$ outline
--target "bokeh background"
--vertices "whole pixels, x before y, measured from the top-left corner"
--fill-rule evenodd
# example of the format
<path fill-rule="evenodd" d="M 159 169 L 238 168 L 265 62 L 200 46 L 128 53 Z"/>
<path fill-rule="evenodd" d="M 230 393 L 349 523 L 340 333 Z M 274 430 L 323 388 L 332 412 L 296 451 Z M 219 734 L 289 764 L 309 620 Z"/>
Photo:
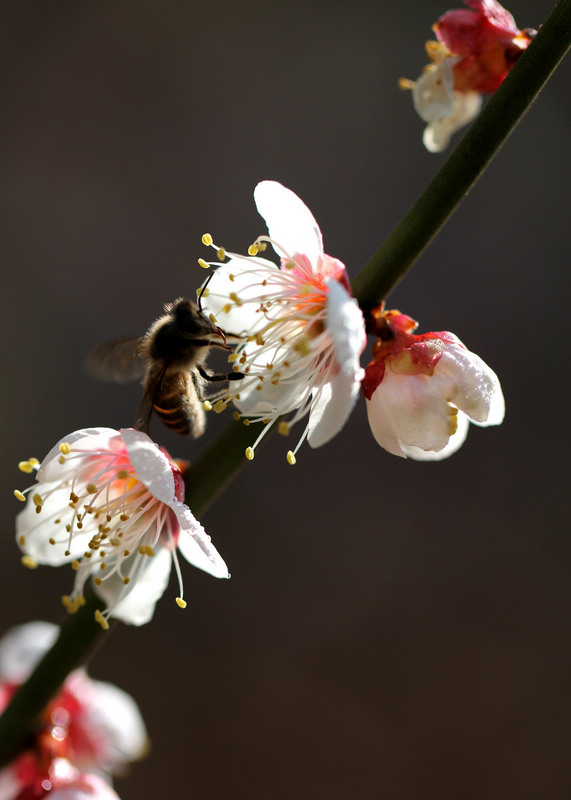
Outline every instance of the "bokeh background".
<path fill-rule="evenodd" d="M 175 583 L 158 606 L 153 623 L 139 629 L 118 626 L 90 664 L 91 673 L 129 690 L 138 700 L 152 735 L 153 754 L 116 785 L 122 800 L 166 797 L 250 800 L 474 798 L 568 798 L 571 790 L 571 560 L 568 463 L 569 407 L 568 346 L 570 62 L 564 63 L 471 195 L 388 302 L 421 321 L 422 330 L 451 329 L 500 374 L 508 415 L 500 429 L 472 429 L 464 449 L 444 464 L 416 464 L 387 455 L 371 438 L 362 401 L 339 437 L 317 452 L 304 446 L 293 469 L 286 464 L 284 439 L 275 436 L 202 519 L 232 571 L 232 580 L 220 582 L 185 565 L 186 612 L 175 606 Z M 37 617 L 61 620 L 60 595 L 71 588 L 71 569 L 25 571 L 13 540 L 14 488 L 27 485 L 16 464 L 22 458 L 42 457 L 58 438 L 80 427 L 132 425 L 140 389 L 93 383 L 82 371 L 83 356 L 100 339 L 143 332 L 168 300 L 193 293 L 204 275 L 197 266 L 203 231 L 239 253 L 264 229 L 251 198 L 255 184 L 266 177 L 281 181 L 302 196 L 321 225 L 327 251 L 345 262 L 354 276 L 438 169 L 445 157 L 428 154 L 421 145 L 422 124 L 396 79 L 419 74 L 431 25 L 448 6 L 433 0 L 290 0 L 198 3 L 193 0 L 6 0 L 0 3 L 0 225 L 2 389 L 2 628 Z M 537 27 L 552 9 L 549 0 L 513 0 L 510 9 L 521 27 Z M 155 422 L 153 435 L 179 457 L 193 459 L 209 438 L 193 443 L 169 435 Z"/>

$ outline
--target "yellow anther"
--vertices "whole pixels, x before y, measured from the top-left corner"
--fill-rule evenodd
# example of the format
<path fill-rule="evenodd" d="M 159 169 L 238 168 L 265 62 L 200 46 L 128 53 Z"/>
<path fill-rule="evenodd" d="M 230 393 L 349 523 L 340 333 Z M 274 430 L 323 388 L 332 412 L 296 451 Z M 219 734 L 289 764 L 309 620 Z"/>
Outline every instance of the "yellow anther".
<path fill-rule="evenodd" d="M 235 275 L 233 273 L 229 273 L 228 277 L 231 282 L 234 282 L 235 280 Z"/>
<path fill-rule="evenodd" d="M 274 369 L 274 364 L 272 363 L 267 363 L 266 365 L 266 369 L 271 371 L 272 370 Z"/>
<path fill-rule="evenodd" d="M 79 595 L 77 598 L 73 599 L 69 595 L 65 595 L 61 598 L 64 606 L 70 614 L 76 613 L 79 608 L 85 604 L 85 599 L 83 595 Z"/>
<path fill-rule="evenodd" d="M 265 342 L 261 333 L 257 333 L 254 338 L 257 345 L 262 347 L 265 343 Z"/>
<path fill-rule="evenodd" d="M 239 298 L 236 292 L 230 292 L 229 295 L 230 299 L 235 303 L 235 305 L 239 307 L 243 305 L 243 301 Z"/>
<path fill-rule="evenodd" d="M 105 571 L 106 567 L 107 569 L 107 564 L 104 562 L 103 561 L 100 565 L 100 567 L 101 571 Z"/>
<path fill-rule="evenodd" d="M 87 484 L 86 489 L 89 494 L 93 494 L 97 493 L 98 490 L 96 485 L 92 483 L 88 483 L 90 484 Z"/>
<path fill-rule="evenodd" d="M 290 465 L 294 465 L 296 463 L 296 459 L 294 454 L 291 450 L 287 452 L 287 457 L 286 455 L 287 460 Z"/>
<path fill-rule="evenodd" d="M 240 361 L 241 365 L 242 364 L 246 363 L 247 359 L 247 356 L 244 354 L 242 354 L 239 361 Z"/>
<path fill-rule="evenodd" d="M 33 495 L 33 501 L 36 506 L 41 506 L 43 503 L 42 496 L 38 493 L 37 493 Z"/>
<path fill-rule="evenodd" d="M 128 557 L 131 553 L 131 551 L 127 549 L 125 551 L 124 549 L 123 555 L 124 557 Z"/>
<path fill-rule="evenodd" d="M 257 244 L 258 248 L 261 252 L 265 251 L 267 248 L 267 243 L 265 242 L 258 242 Z"/>
<path fill-rule="evenodd" d="M 88 551 L 85 551 L 84 553 L 84 557 L 89 559 L 90 558 L 92 557 L 92 552 Z"/>
<path fill-rule="evenodd" d="M 302 356 L 308 355 L 311 351 L 309 339 L 305 336 L 300 336 L 294 346 L 294 350 Z"/>
<path fill-rule="evenodd" d="M 130 582 L 130 578 L 129 576 L 125 576 L 123 579 L 123 585 L 128 585 Z"/>
<path fill-rule="evenodd" d="M 100 625 L 103 630 L 109 630 L 109 624 L 107 620 L 103 615 L 100 610 L 96 610 L 94 614 L 94 618 L 96 622 Z"/>
<path fill-rule="evenodd" d="M 235 411 L 233 413 L 233 417 L 234 421 L 238 421 L 240 419 L 240 415 L 239 412 Z"/>
<path fill-rule="evenodd" d="M 146 556 L 152 557 L 156 554 L 155 553 L 152 547 L 148 545 L 140 545 L 138 549 L 139 554 L 144 555 L 148 555 Z"/>
<path fill-rule="evenodd" d="M 72 528 L 71 529 L 71 524 L 66 524 L 66 526 L 65 527 L 67 532 L 70 533 Z"/>
<path fill-rule="evenodd" d="M 243 421 L 243 423 L 247 428 L 250 424 L 250 420 L 248 418 L 244 418 Z"/>
<path fill-rule="evenodd" d="M 18 465 L 18 469 L 23 472 L 27 474 L 31 474 L 34 470 L 34 466 L 28 461 L 21 461 Z"/>
<path fill-rule="evenodd" d="M 26 498 L 24 494 L 19 490 L 14 490 L 14 496 L 20 501 L 25 502 Z"/>
<path fill-rule="evenodd" d="M 40 466 L 40 461 L 36 458 L 33 457 L 28 460 L 28 462 L 35 468 L 36 468 Z"/>
<path fill-rule="evenodd" d="M 177 605 L 181 608 L 183 609 L 187 607 L 187 603 L 181 597 L 177 597 L 176 600 Z"/>
<path fill-rule="evenodd" d="M 248 249 L 248 255 L 253 256 L 257 255 L 259 251 L 259 249 L 258 245 L 254 243 L 254 244 L 250 245 Z"/>
<path fill-rule="evenodd" d="M 209 296 L 210 292 L 208 288 L 206 287 L 200 287 L 200 288 L 196 290 L 197 299 L 206 298 Z"/>
<path fill-rule="evenodd" d="M 206 400 L 204 402 L 203 400 L 202 406 L 205 411 L 211 411 L 212 409 L 212 404 L 210 401 Z"/>
<path fill-rule="evenodd" d="M 234 372 L 240 372 L 240 366 L 238 365 L 233 365 L 232 369 L 233 369 Z"/>
<path fill-rule="evenodd" d="M 94 583 L 98 586 L 100 586 L 103 582 L 103 581 L 100 577 L 96 576 L 94 579 Z"/>
<path fill-rule="evenodd" d="M 199 266 L 205 269 L 209 268 L 209 263 L 204 260 L 205 259 L 199 258 L 198 261 Z"/>
<path fill-rule="evenodd" d="M 234 363 L 238 360 L 239 356 L 237 352 L 236 354 L 235 352 L 229 355 L 227 360 L 228 360 L 229 363 Z"/>
<path fill-rule="evenodd" d="M 202 237 L 202 243 L 207 246 L 209 246 L 213 244 L 213 240 L 212 236 L 208 233 L 205 233 Z"/>
<path fill-rule="evenodd" d="M 218 323 L 217 322 L 217 320 L 214 314 L 212 313 L 208 314 L 210 321 L 214 324 Z"/>
<path fill-rule="evenodd" d="M 20 535 L 18 539 L 18 541 L 19 545 L 23 547 L 24 546 L 26 545 L 26 538 L 24 535 Z"/>
<path fill-rule="evenodd" d="M 65 442 L 64 442 L 60 444 L 59 448 L 60 452 L 64 455 L 68 455 L 71 451 L 71 447 L 69 443 Z"/>
<path fill-rule="evenodd" d="M 78 523 L 77 521 L 77 528 L 81 530 L 83 526 L 83 524 L 80 520 Z"/>
<path fill-rule="evenodd" d="M 286 269 L 290 270 L 295 268 L 295 263 L 291 261 L 287 261 L 284 265 L 285 269 Z"/>
<path fill-rule="evenodd" d="M 64 556 L 66 557 L 69 557 L 71 553 L 69 550 L 67 550 L 64 552 Z"/>
<path fill-rule="evenodd" d="M 70 499 L 71 503 L 77 503 L 79 499 L 79 497 L 72 491 L 70 494 Z"/>
<path fill-rule="evenodd" d="M 60 464 L 64 464 L 66 460 L 65 456 L 61 455 L 58 457 L 58 461 Z"/>
<path fill-rule="evenodd" d="M 218 414 L 224 411 L 227 407 L 227 402 L 221 399 L 216 402 L 213 408 L 214 412 Z"/>
<path fill-rule="evenodd" d="M 226 252 L 224 248 L 220 246 L 217 251 L 217 256 L 220 261 L 224 260 L 226 257 Z"/>
<path fill-rule="evenodd" d="M 254 459 L 254 451 L 252 447 L 247 447 L 245 453 L 246 459 L 250 460 L 250 461 Z"/>
<path fill-rule="evenodd" d="M 126 469 L 122 469 L 117 472 L 117 478 L 123 480 L 129 477 L 129 473 Z"/>
<path fill-rule="evenodd" d="M 126 521 L 130 518 L 129 515 L 122 513 L 119 518 L 121 522 L 122 521 Z"/>
<path fill-rule="evenodd" d="M 52 545 L 52 546 L 56 544 L 56 540 L 50 537 L 49 540 L 49 544 Z"/>
<path fill-rule="evenodd" d="M 76 571 L 78 570 L 80 566 L 80 562 L 76 559 L 75 559 L 71 562 L 71 566 L 74 571 Z"/>
<path fill-rule="evenodd" d="M 280 421 L 277 429 L 279 434 L 283 436 L 288 436 L 290 432 L 290 427 L 288 423 L 284 421 Z"/>
<path fill-rule="evenodd" d="M 28 555 L 23 555 L 21 558 L 22 565 L 29 569 L 34 569 L 38 567 L 38 562 Z"/>
<path fill-rule="evenodd" d="M 227 314 L 228 313 L 231 311 L 232 307 L 232 306 L 229 302 L 222 307 L 222 312 Z"/>

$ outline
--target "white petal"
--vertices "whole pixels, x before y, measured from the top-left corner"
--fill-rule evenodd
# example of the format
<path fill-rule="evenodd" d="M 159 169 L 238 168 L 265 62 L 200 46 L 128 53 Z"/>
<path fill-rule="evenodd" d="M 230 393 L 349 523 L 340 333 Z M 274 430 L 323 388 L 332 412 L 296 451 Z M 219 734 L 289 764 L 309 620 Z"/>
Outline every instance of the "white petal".
<path fill-rule="evenodd" d="M 312 213 L 296 194 L 279 183 L 274 181 L 264 181 L 258 184 L 254 192 L 254 197 L 258 211 L 265 220 L 267 225 L 270 237 L 282 247 L 292 258 L 297 254 L 305 254 L 309 259 L 314 271 L 318 270 L 323 253 L 323 246 L 321 233 L 318 225 Z M 285 254 L 276 249 L 281 258 Z"/>
<path fill-rule="evenodd" d="M 378 402 L 382 403 L 388 421 L 400 445 L 414 446 L 423 450 L 438 451 L 446 446 L 451 435 L 451 422 L 450 407 L 433 376 L 421 375 L 404 375 L 392 373 L 388 367 L 384 379 L 373 394 L 373 398 L 378 394 Z"/>
<path fill-rule="evenodd" d="M 132 579 L 132 583 L 127 594 L 118 604 L 114 606 L 115 601 L 126 588 L 119 577 L 114 575 L 107 579 L 99 586 L 94 587 L 96 592 L 106 603 L 109 607 L 113 606 L 111 616 L 128 624 L 139 626 L 150 621 L 154 613 L 156 603 L 163 594 L 168 584 L 172 561 L 172 557 L 168 547 L 156 546 L 154 557 L 146 558 L 144 566 L 136 577 Z"/>
<path fill-rule="evenodd" d="M 360 383 L 360 378 L 356 379 L 340 371 L 317 390 L 317 398 L 311 407 L 308 426 L 308 442 L 310 446 L 315 448 L 323 445 L 336 435 L 342 428 L 351 412 L 359 395 Z"/>
<path fill-rule="evenodd" d="M 368 420 L 374 437 L 378 444 L 390 453 L 402 457 L 406 457 L 397 438 L 391 423 L 388 418 L 383 403 L 383 397 L 376 389 L 371 398 L 366 401 Z"/>
<path fill-rule="evenodd" d="M 454 92 L 454 104 L 452 112 L 448 115 L 433 121 L 427 126 L 423 134 L 423 142 L 427 150 L 431 152 L 442 152 L 448 145 L 451 137 L 455 132 L 475 118 L 479 112 L 482 104 L 482 96 L 476 92 L 464 93 Z"/>
<path fill-rule="evenodd" d="M 440 381 L 442 395 L 459 408 L 473 421 L 481 425 L 500 424 L 503 420 L 505 407 L 500 384 L 497 376 L 480 357 L 458 344 L 448 344 L 435 368 L 433 379 Z"/>
<path fill-rule="evenodd" d="M 421 118 L 428 123 L 432 123 L 445 117 L 449 117 L 453 111 L 454 101 L 452 68 L 458 59 L 446 59 L 438 64 L 432 64 L 425 69 L 415 84 L 413 90 L 413 101 L 415 109 Z"/>
<path fill-rule="evenodd" d="M 218 578 L 229 578 L 228 568 L 216 549 L 211 543 L 211 540 L 201 524 L 195 518 L 188 507 L 182 503 L 178 503 L 173 508 L 177 517 L 180 527 L 178 546 L 179 551 L 189 563 Z"/>
<path fill-rule="evenodd" d="M 59 627 L 48 622 L 34 621 L 11 629 L 0 639 L 0 681 L 19 683 L 25 680 L 42 656 L 54 643 L 59 633 Z"/>
<path fill-rule="evenodd" d="M 107 784 L 103 778 L 98 775 L 92 774 L 83 774 L 77 773 L 77 777 L 68 784 L 54 788 L 49 794 L 50 800 L 121 800 L 113 788 Z M 59 762 L 65 759 L 58 759 Z"/>
<path fill-rule="evenodd" d="M 262 296 L 269 297 L 280 292 L 279 286 L 272 286 L 272 275 L 279 276 L 280 271 L 277 265 L 267 260 L 253 257 L 248 258 L 232 255 L 230 261 L 216 268 L 209 283 L 207 296 L 202 299 L 202 307 L 206 314 L 214 314 L 217 322 L 224 331 L 238 335 L 245 333 L 251 334 L 266 324 L 265 316 L 258 311 Z M 230 293 L 234 293 L 240 298 L 242 306 L 230 301 Z M 268 281 L 266 287 L 261 286 L 264 280 Z M 222 310 L 229 305 L 229 310 Z"/>
<path fill-rule="evenodd" d="M 326 312 L 326 327 L 333 341 L 337 364 L 346 375 L 354 378 L 359 374 L 362 379 L 359 363 L 359 357 L 366 343 L 365 325 L 363 315 L 356 301 L 337 281 L 327 280 L 328 290 Z"/>
<path fill-rule="evenodd" d="M 166 455 L 160 451 L 158 445 L 153 442 L 147 434 L 133 429 L 122 429 L 121 434 L 125 443 L 130 461 L 137 475 L 154 497 L 166 504 L 171 506 L 175 500 L 175 485 L 171 465 Z"/>
<path fill-rule="evenodd" d="M 448 457 L 457 451 L 462 445 L 466 439 L 469 427 L 469 420 L 467 416 L 460 411 L 458 414 L 458 427 L 455 433 L 454 433 L 445 447 L 438 451 L 428 451 L 415 447 L 402 445 L 402 451 L 408 457 L 420 461 L 439 461 Z"/>
<path fill-rule="evenodd" d="M 1 770 L 0 771 L 0 797 L 3 800 L 16 800 L 24 787 L 23 785 L 17 776 L 17 772 L 12 765 L 9 765 Z"/>
<path fill-rule="evenodd" d="M 93 515 L 85 515 L 82 531 L 75 530 L 70 542 L 65 532 L 65 524 L 71 524 L 75 511 L 69 507 L 70 491 L 69 487 L 58 488 L 60 483 L 40 483 L 35 490 L 45 498 L 40 514 L 36 514 L 36 506 L 30 498 L 21 512 L 16 516 L 16 540 L 22 551 L 41 564 L 56 566 L 62 565 L 82 556 L 86 549 L 91 538 L 98 531 L 98 522 Z M 54 545 L 50 544 L 51 536 L 57 541 Z M 20 544 L 20 538 L 24 536 L 25 544 Z M 56 526 L 55 519 L 61 520 Z M 64 554 L 69 548 L 69 555 Z"/>
<path fill-rule="evenodd" d="M 83 705 L 83 713 L 85 724 L 105 746 L 104 757 L 105 761 L 104 768 L 116 773 L 125 765 L 140 758 L 144 753 L 148 745 L 148 738 L 146 728 L 137 705 L 132 697 L 117 687 L 109 683 L 97 681 L 90 681 L 89 703 Z"/>
<path fill-rule="evenodd" d="M 102 428 L 91 428 L 78 430 L 61 439 L 49 452 L 43 460 L 37 474 L 37 479 L 42 481 L 57 480 L 61 481 L 74 474 L 78 463 L 72 458 L 67 458 L 62 465 L 58 460 L 61 455 L 60 445 L 64 443 L 77 446 L 88 451 L 107 450 L 112 449 L 112 442 L 119 439 L 119 432 L 113 429 L 100 427 Z"/>

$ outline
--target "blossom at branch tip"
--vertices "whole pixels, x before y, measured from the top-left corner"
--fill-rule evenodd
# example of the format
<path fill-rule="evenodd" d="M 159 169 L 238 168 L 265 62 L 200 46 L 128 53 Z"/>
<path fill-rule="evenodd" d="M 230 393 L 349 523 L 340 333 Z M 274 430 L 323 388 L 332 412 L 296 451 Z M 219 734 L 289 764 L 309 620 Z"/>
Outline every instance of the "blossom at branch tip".
<path fill-rule="evenodd" d="M 498 378 L 479 356 L 469 351 L 454 334 L 444 331 L 416 335 L 411 332 L 418 326 L 415 321 L 395 310 L 381 311 L 375 314 L 379 338 L 373 349 L 373 359 L 366 368 L 363 386 L 370 426 L 376 441 L 390 453 L 419 460 L 442 460 L 458 450 L 466 438 L 470 421 L 480 426 L 499 425 L 503 420 L 505 408 L 503 396 Z"/>
<path fill-rule="evenodd" d="M 288 452 L 288 463 L 295 463 L 295 454 L 306 437 L 311 447 L 322 446 L 341 429 L 356 402 L 363 374 L 359 359 L 367 341 L 363 316 L 351 293 L 345 266 L 339 260 L 324 253 L 321 231 L 311 212 L 295 193 L 274 181 L 263 181 L 256 186 L 254 197 L 257 209 L 266 222 L 269 235 L 259 237 L 249 249 L 249 256 L 228 253 L 217 247 L 220 262 L 201 265 L 217 267 L 202 294 L 202 306 L 223 329 L 247 339 L 230 358 L 243 378 L 233 382 L 230 389 L 219 395 L 218 408 L 232 402 L 237 410 L 235 417 L 264 424 L 264 428 L 246 455 L 252 459 L 255 447 L 272 424 L 285 414 L 292 415 L 287 423 L 280 422 L 280 432 L 287 433 L 290 426 L 307 416 L 306 426 L 294 450 Z M 257 254 L 266 250 L 269 243 L 280 258 L 280 266 Z M 202 242 L 216 247 L 206 234 Z M 228 261 L 220 263 L 228 255 Z"/>
<path fill-rule="evenodd" d="M 121 774 L 130 763 L 142 757 L 148 750 L 148 738 L 144 723 L 136 704 L 130 696 L 111 684 L 91 680 L 83 670 L 76 670 L 70 674 L 57 694 L 45 708 L 24 751 L 0 771 L 0 797 L 5 800 L 88 800 L 119 800 L 110 783 L 112 775 Z M 58 627 L 46 622 L 33 622 L 11 629 L 0 641 L 0 713 L 4 710 L 13 695 L 57 637 Z"/>
<path fill-rule="evenodd" d="M 448 11 L 433 25 L 438 41 L 430 41 L 425 46 L 431 62 L 416 81 L 401 79 L 400 88 L 411 89 L 415 109 L 421 118 L 428 123 L 423 135 L 423 143 L 430 152 L 441 152 L 446 148 L 453 133 L 476 117 L 482 105 L 482 95 L 495 92 L 523 52 L 529 45 L 536 33 L 533 29 L 518 29 L 511 14 L 495 0 L 464 0 L 468 8 Z"/>
<path fill-rule="evenodd" d="M 103 614 L 96 612 L 97 621 L 106 628 L 108 618 L 113 617 L 134 625 L 144 624 L 152 618 L 156 602 L 165 591 L 173 561 L 180 585 L 179 606 L 185 607 L 177 550 L 193 565 L 219 578 L 229 577 L 226 565 L 201 525 L 184 503 L 184 483 L 180 464 L 174 461 L 143 432 L 131 429 L 94 428 L 78 430 L 57 443 L 41 464 L 35 459 L 20 463 L 23 472 L 37 471 L 37 483 L 28 490 L 30 496 L 16 520 L 17 542 L 24 555 L 22 561 L 26 566 L 71 564 L 76 573 L 72 595 L 63 599 L 70 613 L 84 603 L 83 593 L 86 581 L 91 575 L 97 593 L 108 605 Z M 25 493 L 17 491 L 16 496 L 25 501 Z"/>

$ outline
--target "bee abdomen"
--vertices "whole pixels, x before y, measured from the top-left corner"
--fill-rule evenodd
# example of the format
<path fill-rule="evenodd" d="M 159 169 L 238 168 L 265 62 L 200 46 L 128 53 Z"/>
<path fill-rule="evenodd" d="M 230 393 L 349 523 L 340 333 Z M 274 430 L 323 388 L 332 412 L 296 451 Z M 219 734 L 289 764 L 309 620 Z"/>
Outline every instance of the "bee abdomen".
<path fill-rule="evenodd" d="M 197 394 L 190 373 L 178 372 L 165 375 L 161 383 L 160 389 L 153 401 L 153 409 L 164 424 L 176 433 L 194 438 L 201 436 L 205 429 L 205 413 Z"/>

